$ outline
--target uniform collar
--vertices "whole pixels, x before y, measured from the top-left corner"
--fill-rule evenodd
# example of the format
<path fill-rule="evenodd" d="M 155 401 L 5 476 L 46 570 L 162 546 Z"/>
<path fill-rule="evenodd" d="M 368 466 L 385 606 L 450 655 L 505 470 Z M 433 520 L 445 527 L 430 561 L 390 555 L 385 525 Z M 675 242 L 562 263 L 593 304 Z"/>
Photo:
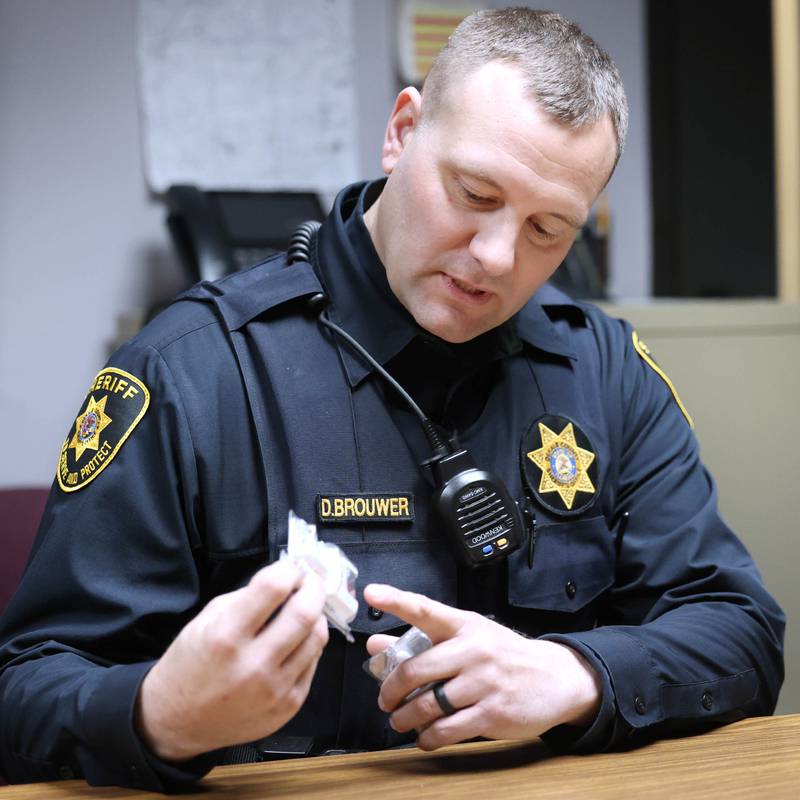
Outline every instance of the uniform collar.
<path fill-rule="evenodd" d="M 571 359 L 577 361 L 577 355 L 567 339 L 559 330 L 553 320 L 563 318 L 584 325 L 586 320 L 583 310 L 578 304 L 566 295 L 548 284 L 544 284 L 514 317 L 518 334 L 525 342 L 539 350 Z"/>
<path fill-rule="evenodd" d="M 379 195 L 385 180 L 353 184 L 340 192 L 329 215 L 318 233 L 315 265 L 330 301 L 327 313 L 330 319 L 342 327 L 383 366 L 412 340 L 417 332 L 416 323 L 392 292 L 387 279 L 385 269 L 376 251 L 363 217 L 364 213 Z M 373 369 L 343 344 L 341 350 L 351 386 L 357 384 Z"/>
<path fill-rule="evenodd" d="M 418 335 L 426 335 L 390 289 L 385 270 L 364 221 L 364 213 L 381 192 L 384 180 L 358 183 L 345 188 L 337 197 L 331 213 L 318 232 L 315 265 L 330 301 L 327 314 L 360 343 L 383 366 L 400 352 Z M 569 297 L 546 285 L 503 327 L 487 333 L 481 347 L 469 347 L 501 358 L 514 352 L 513 341 L 516 337 L 539 350 L 573 359 L 577 356 L 546 313 L 545 307 L 568 307 L 583 314 Z M 356 386 L 374 370 L 345 344 L 340 349 L 350 384 Z"/>

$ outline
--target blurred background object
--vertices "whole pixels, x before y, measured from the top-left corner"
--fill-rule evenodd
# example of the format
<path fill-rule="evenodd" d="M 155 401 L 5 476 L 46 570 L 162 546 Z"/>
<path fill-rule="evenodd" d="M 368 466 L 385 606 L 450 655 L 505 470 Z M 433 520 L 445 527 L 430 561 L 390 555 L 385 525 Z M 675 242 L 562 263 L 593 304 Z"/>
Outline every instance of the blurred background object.
<path fill-rule="evenodd" d="M 396 0 L 396 27 L 397 61 L 399 81 L 404 85 L 414 85 L 420 88 L 436 55 L 446 42 L 450 34 L 464 18 L 478 9 L 486 7 L 489 3 L 461 0 Z"/>
<path fill-rule="evenodd" d="M 203 191 L 196 186 L 176 185 L 169 188 L 165 195 L 168 211 L 166 221 L 189 286 L 201 280 L 215 280 L 236 271 L 253 265 L 286 248 L 289 238 L 298 225 L 307 220 L 323 220 L 324 214 L 318 195 L 311 193 L 283 192 Z"/>

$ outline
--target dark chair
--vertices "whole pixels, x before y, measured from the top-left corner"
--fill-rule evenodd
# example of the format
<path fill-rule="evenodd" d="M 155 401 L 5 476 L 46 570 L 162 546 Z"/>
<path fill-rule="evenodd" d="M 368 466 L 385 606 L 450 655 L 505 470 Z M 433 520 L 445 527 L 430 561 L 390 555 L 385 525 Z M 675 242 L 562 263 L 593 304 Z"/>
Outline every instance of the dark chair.
<path fill-rule="evenodd" d="M 0 614 L 1 616 L 17 587 L 27 561 L 49 493 L 49 488 L 25 488 L 23 489 L 0 489 L 0 567 Z M 0 786 L 7 785 L 4 776 L 0 773 Z"/>
<path fill-rule="evenodd" d="M 214 280 L 256 263 L 277 252 L 285 249 L 292 234 L 298 225 L 307 220 L 322 220 L 324 213 L 318 196 L 312 193 L 227 191 L 204 191 L 193 185 L 175 185 L 168 189 L 165 196 L 168 208 L 167 225 L 187 276 L 188 286 L 200 280 Z"/>
<path fill-rule="evenodd" d="M 0 546 L 2 553 L 0 560 L 0 614 L 5 609 L 18 584 L 28 558 L 49 493 L 49 488 L 25 488 L 21 489 L 0 489 Z"/>

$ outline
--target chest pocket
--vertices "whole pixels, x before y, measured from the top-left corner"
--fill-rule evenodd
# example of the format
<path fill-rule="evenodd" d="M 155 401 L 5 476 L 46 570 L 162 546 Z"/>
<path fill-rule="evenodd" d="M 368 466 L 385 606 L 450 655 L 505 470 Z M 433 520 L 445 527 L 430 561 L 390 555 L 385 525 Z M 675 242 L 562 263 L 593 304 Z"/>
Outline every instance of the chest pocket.
<path fill-rule="evenodd" d="M 603 516 L 537 525 L 537 534 L 532 568 L 528 568 L 528 552 L 524 545 L 509 558 L 508 602 L 514 607 L 561 613 L 576 613 L 584 610 L 613 584 L 615 572 L 614 541 Z"/>
<path fill-rule="evenodd" d="M 357 616 L 350 625 L 354 632 L 371 634 L 388 631 L 406 623 L 402 620 L 388 613 L 376 614 L 371 612 L 363 596 L 363 588 L 370 583 L 387 583 L 404 590 L 418 593 L 451 606 L 455 606 L 457 601 L 457 569 L 451 556 L 444 546 L 421 540 L 404 540 L 393 542 L 375 542 L 339 543 L 346 556 L 358 567 L 357 594 L 359 605 Z"/>

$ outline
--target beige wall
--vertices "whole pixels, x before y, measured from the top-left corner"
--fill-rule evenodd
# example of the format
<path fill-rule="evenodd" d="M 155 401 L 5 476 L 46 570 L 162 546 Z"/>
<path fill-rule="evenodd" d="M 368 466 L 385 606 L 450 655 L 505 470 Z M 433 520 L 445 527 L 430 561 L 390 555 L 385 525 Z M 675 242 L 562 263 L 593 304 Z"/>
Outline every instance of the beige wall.
<path fill-rule="evenodd" d="M 800 590 L 797 573 L 800 562 L 800 306 L 764 301 L 718 301 L 714 302 L 667 302 L 644 306 L 605 306 L 609 314 L 630 319 L 676 386 L 695 423 L 703 459 L 717 481 L 722 513 L 755 557 L 767 585 L 787 613 L 786 659 L 787 675 L 777 713 L 800 713 L 800 633 L 796 624 L 800 614 Z"/>

